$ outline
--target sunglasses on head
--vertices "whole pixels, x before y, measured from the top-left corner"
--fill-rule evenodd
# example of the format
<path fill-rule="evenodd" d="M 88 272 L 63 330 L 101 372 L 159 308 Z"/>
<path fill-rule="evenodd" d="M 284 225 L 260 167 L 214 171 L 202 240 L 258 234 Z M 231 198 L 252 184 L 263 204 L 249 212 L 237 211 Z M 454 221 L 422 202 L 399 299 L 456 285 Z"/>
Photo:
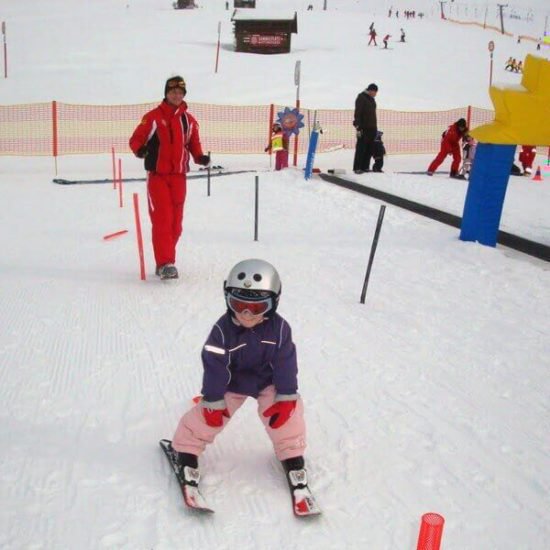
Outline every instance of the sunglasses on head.
<path fill-rule="evenodd" d="M 251 301 L 235 297 L 236 296 L 228 295 L 228 305 L 231 310 L 236 313 L 241 314 L 247 311 L 253 315 L 261 315 L 267 313 L 272 307 L 273 301 L 271 297 Z"/>

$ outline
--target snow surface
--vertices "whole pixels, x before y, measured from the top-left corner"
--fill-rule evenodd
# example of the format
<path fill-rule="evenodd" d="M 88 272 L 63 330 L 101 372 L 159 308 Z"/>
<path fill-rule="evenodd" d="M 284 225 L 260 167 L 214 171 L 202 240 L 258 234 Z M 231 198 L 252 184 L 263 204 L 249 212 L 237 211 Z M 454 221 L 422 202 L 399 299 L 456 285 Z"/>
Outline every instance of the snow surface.
<path fill-rule="evenodd" d="M 2 157 L 0 164 L 0 322 L 0 446 L 0 547 L 8 549 L 353 549 L 415 549 L 421 514 L 435 511 L 446 517 L 442 549 L 544 550 L 550 547 L 550 426 L 549 264 L 499 246 L 495 249 L 459 241 L 457 230 L 388 205 L 365 303 L 358 304 L 380 202 L 315 179 L 305 182 L 299 169 L 271 173 L 267 156 L 220 156 L 213 161 L 230 169 L 251 169 L 251 174 L 213 178 L 210 198 L 203 178 L 189 181 L 183 236 L 178 248 L 179 283 L 166 285 L 155 279 L 143 182 L 125 184 L 123 209 L 111 184 L 54 186 L 53 159 Z M 189 85 L 189 101 L 252 104 L 294 101 L 292 78 L 295 60 L 302 59 L 302 99 L 309 106 L 351 108 L 356 94 L 371 80 L 379 83 L 378 107 L 412 110 L 487 104 L 487 40 L 495 40 L 496 80 L 515 82 L 520 78 L 501 69 L 509 54 L 521 57 L 535 45 L 471 27 L 458 27 L 437 19 L 439 3 L 417 1 L 429 16 L 423 22 L 386 19 L 387 4 L 329 0 L 329 12 L 322 13 L 319 0 L 276 3 L 298 11 L 298 29 L 290 56 L 250 56 L 230 52 L 231 30 L 223 2 L 211 2 L 195 12 L 176 12 L 160 0 L 12 2 L 0 0 L 0 18 L 7 21 L 11 76 L 0 83 L 3 104 L 56 100 L 77 103 L 132 103 L 158 99 L 167 75 L 182 72 Z M 293 518 L 285 480 L 250 399 L 201 459 L 204 493 L 217 514 L 201 518 L 187 512 L 157 440 L 170 436 L 201 385 L 200 350 L 212 324 L 224 310 L 221 283 L 232 265 L 245 257 L 262 257 L 276 264 L 284 281 L 280 312 L 291 323 L 298 349 L 301 393 L 305 402 L 309 444 L 306 456 L 311 486 L 325 514 L 309 522 Z M 351 178 L 461 215 L 467 182 L 396 173 L 426 168 L 431 156 L 389 156 L 385 174 Z M 550 245 L 550 171 L 541 184 L 526 178 L 510 179 L 501 228 Z M 78 179 L 110 177 L 112 159 L 107 155 L 58 158 L 58 176 Z M 373 18 L 381 33 L 405 26 L 409 44 L 391 51 L 366 50 L 366 31 Z M 140 282 L 131 194 L 140 196 L 148 280 Z M 541 15 L 529 21 L 506 20 L 531 36 L 542 33 L 546 2 L 514 2 Z M 317 157 L 320 168 L 351 167 L 353 151 L 338 151 Z M 259 242 L 253 241 L 254 176 L 260 179 Z M 213 75 L 217 22 L 224 21 L 220 74 Z M 124 177 L 142 177 L 141 161 L 123 155 Z M 110 242 L 101 238 L 123 228 L 130 232 Z"/>

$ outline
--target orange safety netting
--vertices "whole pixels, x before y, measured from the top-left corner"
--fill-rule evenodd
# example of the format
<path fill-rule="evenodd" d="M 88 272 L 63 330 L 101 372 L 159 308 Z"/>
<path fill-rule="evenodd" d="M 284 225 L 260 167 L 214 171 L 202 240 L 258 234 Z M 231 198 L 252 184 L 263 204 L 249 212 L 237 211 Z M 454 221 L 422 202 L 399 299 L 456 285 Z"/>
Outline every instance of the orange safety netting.
<path fill-rule="evenodd" d="M 155 107 L 157 103 L 126 105 L 73 105 L 54 101 L 50 103 L 0 106 L 0 155 L 58 156 L 72 154 L 94 154 L 109 153 L 113 146 L 118 153 L 130 152 L 128 144 L 129 137 L 146 112 Z M 268 142 L 272 115 L 284 110 L 284 106 L 270 105 L 240 106 L 189 103 L 189 110 L 199 122 L 203 150 L 220 154 L 241 154 L 262 153 Z M 445 111 L 423 112 L 410 112 L 378 109 L 378 128 L 385 133 L 383 138 L 388 154 L 435 153 L 439 148 L 442 132 L 452 123 L 462 117 L 468 119 L 472 128 L 493 120 L 493 110 L 464 107 Z M 318 152 L 325 152 L 342 148 L 354 149 L 356 141 L 352 110 L 321 109 L 317 110 L 302 108 L 304 126 L 298 138 L 298 154 L 307 153 L 308 139 L 314 120 L 319 121 L 323 132 L 319 140 Z M 289 149 L 294 152 L 294 137 Z"/>

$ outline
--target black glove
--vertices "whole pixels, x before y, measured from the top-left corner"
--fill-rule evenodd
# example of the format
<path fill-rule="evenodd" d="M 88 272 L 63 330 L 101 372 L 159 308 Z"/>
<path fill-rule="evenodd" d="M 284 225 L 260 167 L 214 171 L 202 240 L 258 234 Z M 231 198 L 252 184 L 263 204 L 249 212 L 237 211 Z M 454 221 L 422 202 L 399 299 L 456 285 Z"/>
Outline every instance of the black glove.
<path fill-rule="evenodd" d="M 135 152 L 136 157 L 137 157 L 142 159 L 146 157 L 147 153 L 147 148 L 144 144 L 144 146 L 140 147 L 136 153 Z"/>
<path fill-rule="evenodd" d="M 200 155 L 198 159 L 198 164 L 204 166 L 208 166 L 210 163 L 210 156 L 208 155 Z"/>

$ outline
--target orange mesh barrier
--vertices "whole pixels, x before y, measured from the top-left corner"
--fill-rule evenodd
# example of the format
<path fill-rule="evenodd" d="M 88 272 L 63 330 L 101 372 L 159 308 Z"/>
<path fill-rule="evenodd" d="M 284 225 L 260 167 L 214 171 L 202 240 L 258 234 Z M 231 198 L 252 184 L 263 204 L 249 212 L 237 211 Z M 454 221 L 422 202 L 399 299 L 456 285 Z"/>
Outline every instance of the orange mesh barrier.
<path fill-rule="evenodd" d="M 53 155 L 53 127 L 52 102 L 22 105 L 0 106 L 0 155 L 31 155 L 36 156 Z"/>
<path fill-rule="evenodd" d="M 110 153 L 112 146 L 118 154 L 129 152 L 128 139 L 146 112 L 155 107 L 157 103 L 126 105 L 74 105 L 55 102 L 48 103 L 0 106 L 0 155 L 58 156 L 72 154 L 93 154 Z M 201 104 L 189 104 L 189 111 L 198 119 L 204 151 L 221 154 L 243 154 L 262 153 L 267 144 L 271 123 L 271 108 L 275 114 L 285 108 L 277 105 L 239 106 Z M 446 111 L 414 112 L 378 109 L 378 126 L 384 133 L 384 141 L 388 154 L 434 153 L 439 149 L 441 134 L 451 123 L 462 117 L 470 119 L 472 127 L 489 122 L 494 118 L 491 110 L 464 107 Z M 316 117 L 323 131 L 319 141 L 318 152 L 325 152 L 341 148 L 354 149 L 356 140 L 353 125 L 353 110 L 324 109 L 320 110 L 302 109 L 304 127 L 299 135 L 298 152 L 304 155 L 307 151 L 309 133 Z M 294 149 L 294 137 L 289 148 Z"/>
<path fill-rule="evenodd" d="M 474 21 L 463 21 L 455 19 L 449 18 L 447 16 L 446 21 L 453 23 L 464 25 L 470 25 L 480 27 L 484 29 L 488 29 L 496 31 L 501 35 L 501 31 L 500 27 L 485 24 Z M 513 34 L 509 32 L 505 31 L 503 35 L 509 36 L 513 36 Z"/>

